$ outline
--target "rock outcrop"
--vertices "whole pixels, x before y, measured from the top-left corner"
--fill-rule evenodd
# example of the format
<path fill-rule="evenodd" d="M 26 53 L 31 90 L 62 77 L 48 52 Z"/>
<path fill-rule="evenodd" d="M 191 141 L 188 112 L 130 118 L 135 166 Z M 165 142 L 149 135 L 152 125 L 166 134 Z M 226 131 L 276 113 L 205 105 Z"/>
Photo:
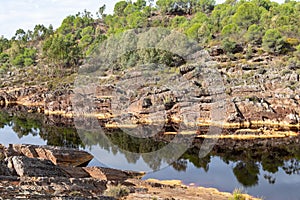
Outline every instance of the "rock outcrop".
<path fill-rule="evenodd" d="M 92 198 L 93 199 L 111 199 L 102 195 L 107 188 L 107 184 L 113 184 L 115 185 L 124 183 L 127 179 L 134 178 L 140 178 L 145 174 L 137 172 L 116 170 L 112 169 L 97 167 L 76 167 L 79 163 L 76 159 L 76 154 L 80 158 L 86 157 L 82 162 L 92 158 L 91 154 L 74 149 L 70 149 L 58 147 L 26 145 L 11 145 L 8 147 L 1 146 L 0 151 L 1 156 L 0 165 L 0 196 L 4 198 L 9 198 L 50 199 L 55 197 L 68 198 L 82 197 L 84 199 Z M 39 154 L 39 152 L 48 152 L 48 157 L 43 154 Z M 64 162 L 60 162 L 63 158 L 67 158 Z"/>
<path fill-rule="evenodd" d="M 233 196 L 229 193 L 224 193 L 212 188 L 190 187 L 182 185 L 180 181 L 167 181 L 151 180 L 143 181 L 139 179 L 145 174 L 141 172 L 125 171 L 99 167 L 79 167 L 71 166 L 73 162 L 69 159 L 69 164 L 57 165 L 51 160 L 37 156 L 36 149 L 44 149 L 46 151 L 55 147 L 44 146 L 20 145 L 10 145 L 8 148 L 0 145 L 0 198 L 9 199 L 101 199 L 105 200 L 126 199 L 132 199 L 132 200 L 153 198 L 160 199 L 178 198 L 179 199 L 211 199 L 212 195 L 215 200 L 224 200 Z M 73 149 L 59 148 L 55 148 L 56 155 L 63 154 L 74 155 L 82 152 Z M 256 199 L 246 195 L 247 199 Z"/>
<path fill-rule="evenodd" d="M 13 144 L 8 147 L 7 152 L 7 156 L 17 155 L 29 157 L 27 158 L 36 158 L 50 160 L 53 164 L 61 166 L 79 166 L 87 164 L 87 163 L 93 159 L 93 156 L 88 153 L 87 152 L 75 149 L 70 150 L 69 148 L 57 147 L 49 146 L 27 145 L 23 145 Z"/>
<path fill-rule="evenodd" d="M 224 55 L 224 51 L 219 47 L 212 47 L 210 55 L 205 55 L 199 65 L 191 64 L 183 64 L 175 67 L 165 74 L 161 71 L 151 72 L 149 76 L 143 75 L 144 71 L 134 68 L 126 69 L 115 74 L 110 71 L 96 77 L 101 83 L 83 88 L 73 88 L 69 86 L 53 89 L 40 86 L 32 86 L 17 88 L 3 88 L 0 92 L 0 106 L 12 103 L 26 105 L 26 112 L 39 112 L 48 115 L 69 117 L 80 116 L 96 117 L 103 120 L 106 127 L 118 126 L 113 117 L 123 121 L 128 125 L 166 123 L 173 124 L 184 123 L 185 126 L 197 122 L 199 126 L 206 124 L 211 124 L 215 122 L 212 116 L 221 116 L 224 127 L 251 128 L 253 124 L 268 125 L 271 131 L 277 127 L 299 127 L 300 102 L 298 82 L 299 76 L 296 71 L 287 67 L 282 67 L 281 59 L 271 55 L 254 53 L 251 59 L 242 54 L 237 54 L 231 57 Z M 131 86 L 136 84 L 136 88 L 126 92 L 126 88 L 121 86 Z M 210 68 L 214 70 L 205 71 Z M 177 91 L 178 87 L 182 91 Z"/>

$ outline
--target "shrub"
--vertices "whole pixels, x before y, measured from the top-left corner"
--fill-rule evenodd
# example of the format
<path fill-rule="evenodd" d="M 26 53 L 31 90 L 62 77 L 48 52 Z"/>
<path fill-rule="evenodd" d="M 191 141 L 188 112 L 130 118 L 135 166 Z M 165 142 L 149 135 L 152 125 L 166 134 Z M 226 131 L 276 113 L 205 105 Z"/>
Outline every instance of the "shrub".
<path fill-rule="evenodd" d="M 235 44 L 237 43 L 233 41 L 228 38 L 226 38 L 222 40 L 222 47 L 226 53 L 233 53 L 237 44 Z"/>
<path fill-rule="evenodd" d="M 246 199 L 242 193 L 240 189 L 235 189 L 233 192 L 233 197 L 229 198 L 229 200 L 246 200 Z"/>
<path fill-rule="evenodd" d="M 24 64 L 25 66 L 29 66 L 33 64 L 35 62 L 30 58 L 25 58 L 24 60 Z"/>
<path fill-rule="evenodd" d="M 287 38 L 286 41 L 289 45 L 294 46 L 296 46 L 300 44 L 300 43 L 299 39 L 295 38 Z"/>
<path fill-rule="evenodd" d="M 128 195 L 130 191 L 129 190 L 129 189 L 124 186 L 120 185 L 116 185 L 118 186 L 110 186 L 110 188 L 105 191 L 104 194 L 106 196 L 108 196 L 116 198 L 120 198 Z"/>

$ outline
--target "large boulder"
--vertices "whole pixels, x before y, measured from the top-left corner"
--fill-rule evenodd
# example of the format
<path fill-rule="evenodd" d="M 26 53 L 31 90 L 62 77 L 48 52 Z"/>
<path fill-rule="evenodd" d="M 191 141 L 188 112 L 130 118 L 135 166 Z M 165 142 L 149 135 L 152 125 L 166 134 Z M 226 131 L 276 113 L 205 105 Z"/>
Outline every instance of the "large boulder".
<path fill-rule="evenodd" d="M 80 150 L 61 147 L 46 146 L 30 145 L 23 145 L 13 144 L 15 145 L 10 145 L 10 151 L 14 152 L 9 155 L 23 155 L 30 158 L 38 158 L 50 160 L 53 164 L 63 166 L 79 166 L 86 165 L 89 161 L 93 159 L 92 155 L 84 151 Z"/>
<path fill-rule="evenodd" d="M 15 170 L 20 177 L 26 176 L 29 177 L 65 177 L 67 176 L 61 168 L 55 165 L 50 161 L 48 160 L 44 160 L 36 158 L 30 158 L 23 156 L 15 156 L 13 157 L 12 158 L 12 162 Z"/>

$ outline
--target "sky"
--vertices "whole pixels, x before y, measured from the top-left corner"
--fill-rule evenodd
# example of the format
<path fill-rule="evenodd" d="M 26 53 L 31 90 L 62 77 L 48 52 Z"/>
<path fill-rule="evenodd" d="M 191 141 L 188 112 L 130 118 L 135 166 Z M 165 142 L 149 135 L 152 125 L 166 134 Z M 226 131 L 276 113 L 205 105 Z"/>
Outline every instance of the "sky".
<path fill-rule="evenodd" d="M 27 31 L 28 29 L 32 30 L 36 24 L 42 24 L 48 27 L 51 23 L 54 28 L 58 28 L 65 17 L 69 15 L 73 15 L 79 12 L 83 12 L 85 9 L 93 14 L 94 17 L 96 17 L 96 12 L 101 5 L 106 4 L 106 13 L 112 13 L 114 4 L 121 0 L 0 0 L 0 36 L 4 35 L 3 36 L 9 39 L 14 35 L 17 29 L 21 28 Z"/>
<path fill-rule="evenodd" d="M 114 4 L 121 0 L 0 0 L 0 36 L 4 35 L 3 36 L 9 39 L 15 34 L 16 30 L 20 28 L 26 31 L 29 29 L 33 30 L 34 26 L 38 24 L 42 24 L 48 27 L 51 23 L 54 28 L 58 28 L 65 17 L 69 15 L 73 15 L 79 12 L 83 12 L 85 9 L 91 12 L 94 16 L 99 7 L 105 4 L 106 6 L 106 13 L 112 13 Z M 225 0 L 217 0 L 217 3 L 223 2 Z M 282 2 L 285 0 L 275 0 L 278 2 Z"/>

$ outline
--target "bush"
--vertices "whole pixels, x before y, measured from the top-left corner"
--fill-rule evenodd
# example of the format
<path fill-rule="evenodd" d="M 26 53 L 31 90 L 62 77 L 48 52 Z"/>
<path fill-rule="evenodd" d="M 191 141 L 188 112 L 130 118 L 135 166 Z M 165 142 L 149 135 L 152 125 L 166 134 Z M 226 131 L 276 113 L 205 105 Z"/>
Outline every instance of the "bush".
<path fill-rule="evenodd" d="M 5 53 L 0 53 L 0 63 L 5 63 L 9 61 L 9 55 Z"/>
<path fill-rule="evenodd" d="M 286 41 L 289 45 L 294 46 L 296 46 L 300 44 L 300 41 L 296 38 L 287 38 Z"/>
<path fill-rule="evenodd" d="M 177 16 L 173 18 L 171 22 L 171 27 L 173 28 L 177 28 L 181 26 L 179 25 L 181 25 L 187 22 L 187 21 L 186 17 L 182 16 Z"/>
<path fill-rule="evenodd" d="M 16 66 L 21 67 L 24 65 L 24 59 L 23 54 L 21 54 L 17 55 L 12 61 L 12 64 Z"/>
<path fill-rule="evenodd" d="M 235 44 L 237 43 L 233 41 L 228 38 L 226 38 L 222 40 L 222 47 L 226 53 L 233 53 L 235 50 L 237 44 Z"/>
<path fill-rule="evenodd" d="M 33 65 L 34 61 L 30 58 L 25 58 L 24 61 L 24 65 L 27 66 Z"/>
<path fill-rule="evenodd" d="M 246 200 L 246 199 L 242 193 L 240 189 L 235 189 L 233 192 L 233 197 L 229 198 L 229 200 Z"/>
<path fill-rule="evenodd" d="M 129 190 L 129 189 L 124 186 L 120 185 L 116 185 L 118 186 L 110 186 L 110 188 L 105 191 L 104 194 L 106 196 L 108 196 L 116 198 L 120 198 L 128 195 L 130 191 Z"/>

